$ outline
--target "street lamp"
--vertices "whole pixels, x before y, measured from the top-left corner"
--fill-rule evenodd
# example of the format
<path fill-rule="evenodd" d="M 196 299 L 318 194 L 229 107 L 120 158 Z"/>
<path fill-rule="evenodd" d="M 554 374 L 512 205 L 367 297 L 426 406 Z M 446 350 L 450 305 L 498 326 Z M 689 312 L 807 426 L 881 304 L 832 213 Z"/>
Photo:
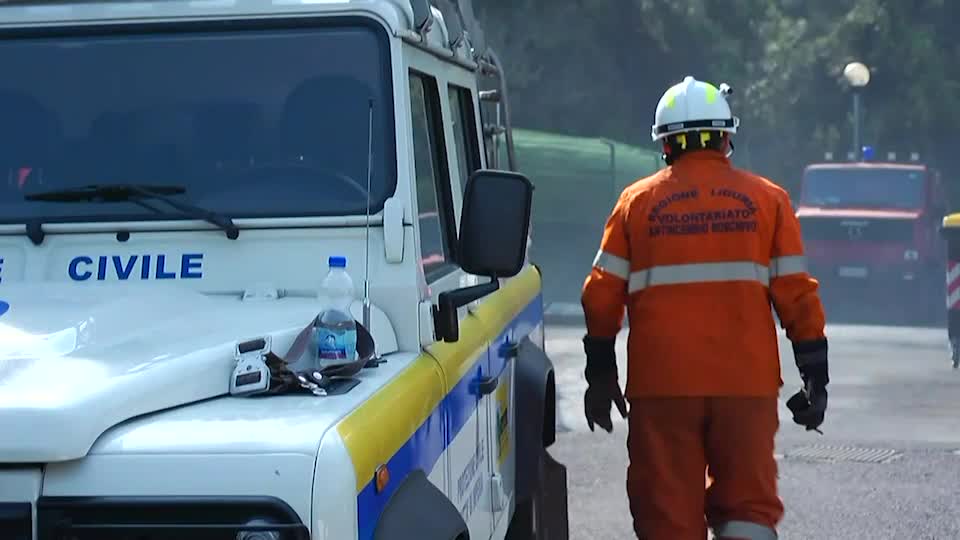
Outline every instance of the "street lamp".
<path fill-rule="evenodd" d="M 862 150 L 860 142 L 861 120 L 861 89 L 868 85 L 870 78 L 870 70 L 866 65 L 860 62 L 851 62 L 846 65 L 843 71 L 843 76 L 853 89 L 853 112 L 854 116 L 853 139 L 853 148 L 856 156 L 860 157 Z"/>

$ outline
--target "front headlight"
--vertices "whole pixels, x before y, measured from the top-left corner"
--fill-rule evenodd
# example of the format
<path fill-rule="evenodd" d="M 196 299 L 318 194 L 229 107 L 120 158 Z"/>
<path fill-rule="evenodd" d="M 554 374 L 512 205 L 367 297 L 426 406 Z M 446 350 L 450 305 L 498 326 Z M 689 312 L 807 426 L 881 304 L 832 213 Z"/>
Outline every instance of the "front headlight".
<path fill-rule="evenodd" d="M 309 531 L 292 508 L 281 500 L 271 497 L 41 497 L 37 504 L 38 540 L 100 540 L 107 538 L 114 540 L 309 540 Z"/>
<path fill-rule="evenodd" d="M 904 255 L 904 260 L 909 261 L 915 261 L 919 259 L 919 255 L 918 251 L 914 250 L 905 250 Z"/>
<path fill-rule="evenodd" d="M 272 528 L 261 530 L 246 530 L 237 533 L 236 540 L 283 540 L 280 532 Z M 274 523 L 261 519 L 254 519 L 245 524 L 244 527 L 272 527 Z"/>

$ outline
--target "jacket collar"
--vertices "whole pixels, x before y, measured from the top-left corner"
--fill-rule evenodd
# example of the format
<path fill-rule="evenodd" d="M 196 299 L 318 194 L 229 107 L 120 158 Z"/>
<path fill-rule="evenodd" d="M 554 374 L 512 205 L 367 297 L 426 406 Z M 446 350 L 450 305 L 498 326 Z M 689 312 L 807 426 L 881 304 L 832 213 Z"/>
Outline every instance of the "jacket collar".
<path fill-rule="evenodd" d="M 715 165 L 730 166 L 731 162 L 725 154 L 716 150 L 696 150 L 685 154 L 676 159 L 672 165 L 673 168 L 685 168 L 688 166 L 694 166 L 710 164 Z"/>

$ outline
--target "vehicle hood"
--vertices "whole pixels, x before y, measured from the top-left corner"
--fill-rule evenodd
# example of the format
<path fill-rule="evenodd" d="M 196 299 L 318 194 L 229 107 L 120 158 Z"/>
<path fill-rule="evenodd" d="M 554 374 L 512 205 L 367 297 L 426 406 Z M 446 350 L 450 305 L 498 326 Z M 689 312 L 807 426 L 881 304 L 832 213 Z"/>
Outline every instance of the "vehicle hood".
<path fill-rule="evenodd" d="M 919 210 L 886 209 L 867 209 L 845 208 L 823 208 L 800 205 L 796 213 L 797 217 L 855 218 L 864 219 L 917 219 L 921 214 Z"/>
<path fill-rule="evenodd" d="M 113 426 L 137 416 L 228 394 L 236 342 L 269 334 L 273 335 L 274 349 L 283 353 L 295 333 L 307 325 L 318 310 L 315 300 L 301 298 L 247 303 L 236 297 L 216 297 L 182 289 L 116 286 L 78 287 L 53 283 L 4 286 L 0 293 L 0 433 L 0 463 L 61 461 L 84 457 L 100 435 Z"/>

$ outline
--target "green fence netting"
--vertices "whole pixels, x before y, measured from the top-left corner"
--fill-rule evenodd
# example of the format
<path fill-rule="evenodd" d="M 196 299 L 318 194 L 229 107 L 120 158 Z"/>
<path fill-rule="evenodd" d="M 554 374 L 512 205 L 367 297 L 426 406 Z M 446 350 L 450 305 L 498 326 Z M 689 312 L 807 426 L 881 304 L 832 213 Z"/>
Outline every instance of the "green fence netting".
<path fill-rule="evenodd" d="M 600 226 L 622 190 L 633 181 L 653 173 L 664 166 L 658 152 L 606 139 L 571 136 L 525 129 L 514 129 L 514 140 L 518 170 L 530 178 L 535 185 L 533 220 L 538 223 L 585 224 Z M 506 167 L 506 147 L 500 144 L 501 167 Z"/>

